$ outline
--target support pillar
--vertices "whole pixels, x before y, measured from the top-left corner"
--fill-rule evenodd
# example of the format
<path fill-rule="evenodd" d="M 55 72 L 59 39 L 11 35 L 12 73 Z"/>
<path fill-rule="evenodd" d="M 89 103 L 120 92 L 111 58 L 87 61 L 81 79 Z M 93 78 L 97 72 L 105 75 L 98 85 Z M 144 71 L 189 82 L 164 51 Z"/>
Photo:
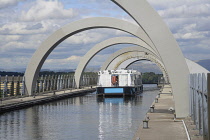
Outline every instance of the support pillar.
<path fill-rule="evenodd" d="M 209 130 L 210 126 L 210 73 L 208 73 L 207 76 L 207 90 L 208 104 L 208 140 L 210 140 L 210 128 Z"/>

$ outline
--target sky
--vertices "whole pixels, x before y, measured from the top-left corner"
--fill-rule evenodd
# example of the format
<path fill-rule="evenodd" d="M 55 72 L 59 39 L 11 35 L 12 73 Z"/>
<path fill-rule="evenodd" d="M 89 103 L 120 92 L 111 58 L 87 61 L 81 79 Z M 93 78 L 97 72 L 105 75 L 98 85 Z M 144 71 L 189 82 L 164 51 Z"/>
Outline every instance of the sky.
<path fill-rule="evenodd" d="M 42 42 L 54 32 L 65 25 L 78 20 L 90 17 L 111 17 L 121 19 L 136 24 L 132 18 L 115 4 L 109 0 L 0 0 L 0 70 L 12 70 L 25 69 L 33 54 Z M 179 45 L 185 57 L 194 61 L 206 59 L 210 59 L 210 0 L 149 0 L 148 1 L 164 20 L 173 34 Z M 91 30 L 82 32 L 70 37 L 57 46 L 48 57 L 43 66 L 42 69 L 75 69 L 83 55 L 93 46 L 102 41 L 113 37 L 126 36 L 131 36 L 128 34 L 117 30 L 109 29 L 93 29 Z M 100 52 L 93 58 L 88 66 L 93 67 L 97 67 L 101 65 L 111 53 L 129 45 L 115 45 Z"/>

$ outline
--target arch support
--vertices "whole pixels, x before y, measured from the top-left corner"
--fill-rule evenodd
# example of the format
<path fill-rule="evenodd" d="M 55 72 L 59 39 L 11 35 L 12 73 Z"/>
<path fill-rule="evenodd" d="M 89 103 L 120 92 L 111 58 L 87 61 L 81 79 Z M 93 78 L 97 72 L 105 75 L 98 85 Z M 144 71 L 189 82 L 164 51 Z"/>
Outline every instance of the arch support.
<path fill-rule="evenodd" d="M 189 83 L 188 78 L 189 80 L 189 71 L 186 62 L 177 42 L 168 28 L 156 11 L 152 8 L 146 0 L 111 0 L 115 3 L 131 16 L 145 32 L 152 41 L 162 59 L 162 60 L 169 75 L 173 93 L 175 101 L 175 107 L 177 118 L 181 118 L 186 117 L 189 115 L 189 94 L 188 96 Z"/>
<path fill-rule="evenodd" d="M 120 69 L 127 68 L 129 64 L 130 64 L 136 61 L 143 60 L 148 60 L 155 63 L 161 70 L 163 73 L 165 79 L 167 83 L 169 82 L 169 78 L 166 70 L 165 67 L 158 56 L 149 50 L 148 50 L 145 48 L 136 46 L 134 47 L 130 47 L 124 48 L 116 52 L 109 57 L 104 63 L 101 68 L 101 70 L 105 70 L 110 69 L 108 70 L 115 69 Z"/>

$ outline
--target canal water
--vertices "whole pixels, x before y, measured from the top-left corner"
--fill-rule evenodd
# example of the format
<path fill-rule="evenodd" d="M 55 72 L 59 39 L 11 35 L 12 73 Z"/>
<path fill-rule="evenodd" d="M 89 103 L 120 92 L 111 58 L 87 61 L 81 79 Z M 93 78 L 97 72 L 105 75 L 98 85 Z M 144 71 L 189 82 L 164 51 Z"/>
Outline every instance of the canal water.
<path fill-rule="evenodd" d="M 151 91 L 146 91 L 140 95 L 136 97 L 129 97 L 125 98 L 121 97 L 115 98 L 101 98 L 97 97 L 95 93 L 88 94 L 84 96 L 80 97 L 76 97 L 36 106 L 7 113 L 0 115 L 0 140 L 127 140 L 132 139 L 150 106 L 154 100 L 156 95 L 158 94 L 158 90 Z"/>

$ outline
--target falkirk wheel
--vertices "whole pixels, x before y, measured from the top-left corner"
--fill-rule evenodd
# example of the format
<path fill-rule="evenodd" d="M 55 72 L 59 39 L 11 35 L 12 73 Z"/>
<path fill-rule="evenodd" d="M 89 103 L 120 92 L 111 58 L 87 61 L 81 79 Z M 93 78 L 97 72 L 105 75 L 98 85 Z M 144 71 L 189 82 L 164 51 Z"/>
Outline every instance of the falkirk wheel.
<path fill-rule="evenodd" d="M 31 94 L 32 96 L 38 74 L 45 60 L 55 47 L 67 38 L 77 33 L 87 30 L 97 28 L 109 28 L 121 30 L 129 33 L 135 36 L 140 38 L 154 50 L 160 57 L 166 69 L 169 76 L 173 94 L 175 102 L 175 106 L 177 118 L 185 117 L 189 115 L 189 108 L 188 83 L 189 71 L 186 62 L 180 49 L 175 39 L 170 31 L 166 25 L 158 14 L 149 4 L 146 0 L 111 0 L 126 12 L 137 22 L 138 26 L 128 22 L 122 20 L 118 20 L 113 18 L 90 18 L 81 20 L 68 24 L 55 32 L 42 43 L 36 51 L 32 57 L 28 65 L 25 73 L 26 91 L 30 96 Z"/>

